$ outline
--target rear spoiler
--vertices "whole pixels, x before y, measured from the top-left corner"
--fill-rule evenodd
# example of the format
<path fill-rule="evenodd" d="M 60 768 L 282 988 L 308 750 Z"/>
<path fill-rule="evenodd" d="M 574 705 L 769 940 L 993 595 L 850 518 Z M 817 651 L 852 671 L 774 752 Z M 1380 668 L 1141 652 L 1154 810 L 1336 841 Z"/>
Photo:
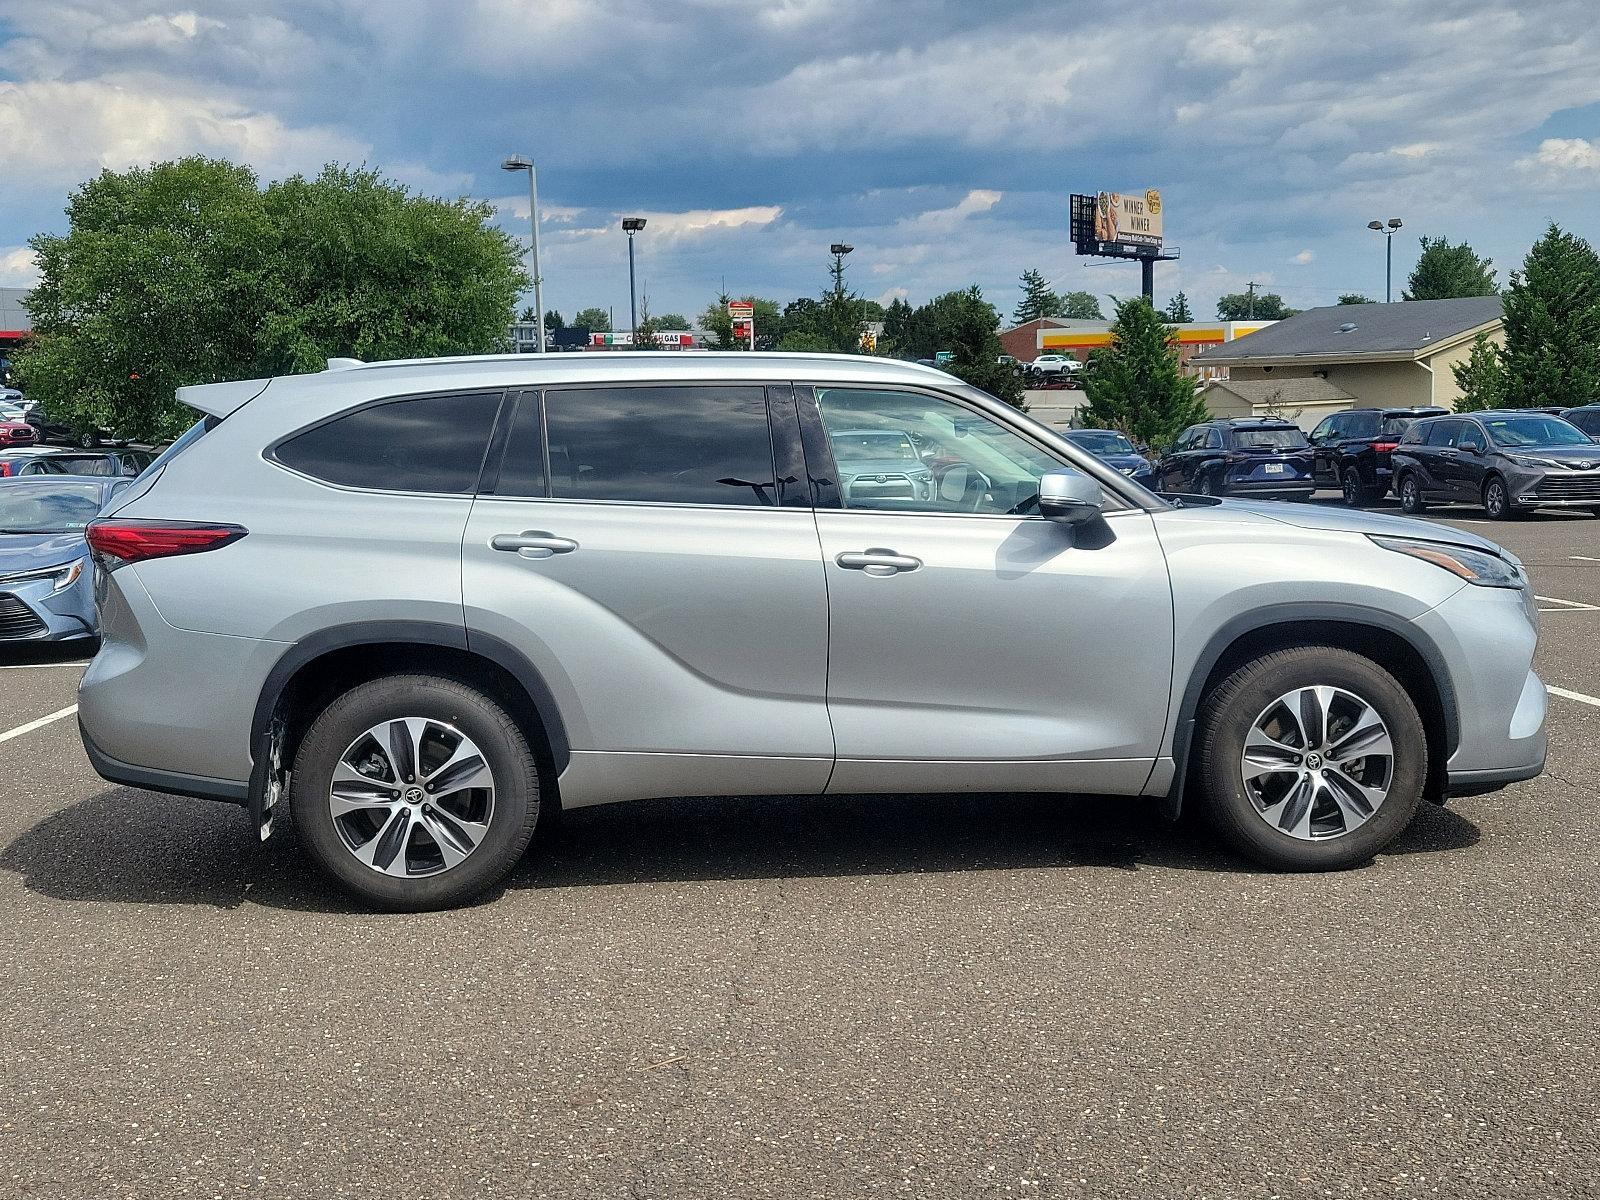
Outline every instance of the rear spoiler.
<path fill-rule="evenodd" d="M 229 382 L 184 386 L 176 389 L 176 398 L 182 403 L 202 413 L 220 420 L 230 415 L 265 391 L 272 379 L 268 378 Z"/>

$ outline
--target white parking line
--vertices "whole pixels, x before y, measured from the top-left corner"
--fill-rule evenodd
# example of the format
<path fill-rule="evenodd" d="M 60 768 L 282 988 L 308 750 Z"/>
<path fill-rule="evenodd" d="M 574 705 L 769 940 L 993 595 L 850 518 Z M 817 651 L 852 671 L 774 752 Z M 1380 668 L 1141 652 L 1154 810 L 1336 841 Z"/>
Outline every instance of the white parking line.
<path fill-rule="evenodd" d="M 1546 685 L 1549 693 L 1572 700 L 1588 704 L 1600 708 L 1600 698 L 1550 685 Z"/>
<path fill-rule="evenodd" d="M 4 742 L 23 735 L 63 718 L 78 712 L 78 705 L 74 704 L 55 712 L 30 722 L 0 733 L 0 743 Z"/>
<path fill-rule="evenodd" d="M 1600 562 L 1600 558 L 1596 558 L 1582 555 L 1570 555 L 1569 558 L 1573 560 L 1591 562 Z"/>
<path fill-rule="evenodd" d="M 1600 611 L 1600 606 L 1560 598 L 1536 595 L 1535 599 L 1546 603 L 1561 606 L 1557 608 L 1540 608 L 1540 612 L 1575 611 Z"/>

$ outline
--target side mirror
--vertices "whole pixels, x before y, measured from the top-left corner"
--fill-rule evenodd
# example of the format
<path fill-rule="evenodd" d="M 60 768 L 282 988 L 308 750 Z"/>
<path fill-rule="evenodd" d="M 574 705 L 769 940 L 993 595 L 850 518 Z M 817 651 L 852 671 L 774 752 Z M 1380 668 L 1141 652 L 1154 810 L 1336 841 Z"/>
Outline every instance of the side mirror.
<path fill-rule="evenodd" d="M 1040 479 L 1038 505 L 1042 516 L 1068 524 L 1076 525 L 1099 517 L 1104 496 L 1100 485 L 1088 475 L 1070 467 L 1046 472 Z"/>

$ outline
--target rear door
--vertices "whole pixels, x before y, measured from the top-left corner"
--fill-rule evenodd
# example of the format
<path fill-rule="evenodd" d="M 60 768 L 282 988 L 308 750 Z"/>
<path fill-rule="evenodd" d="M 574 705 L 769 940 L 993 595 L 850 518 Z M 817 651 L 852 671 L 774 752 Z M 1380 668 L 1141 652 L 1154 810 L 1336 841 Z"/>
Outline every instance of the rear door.
<path fill-rule="evenodd" d="M 1337 460 L 1339 430 L 1343 414 L 1336 414 L 1323 419 L 1307 438 L 1313 447 L 1313 471 L 1315 481 L 1326 486 L 1334 486 L 1337 482 L 1335 464 Z"/>
<path fill-rule="evenodd" d="M 1159 752 L 1172 664 L 1172 604 L 1166 565 L 1149 513 L 1111 498 L 1103 525 L 1071 527 L 1026 513 L 1037 496 L 1039 476 L 1064 460 L 955 396 L 923 389 L 820 386 L 799 391 L 812 475 L 835 480 L 828 433 L 869 428 L 902 430 L 919 447 L 933 478 L 926 498 L 886 497 L 870 491 L 820 487 L 816 518 L 828 580 L 831 620 L 827 697 L 839 755 L 829 792 L 988 789 L 1138 792 Z"/>
<path fill-rule="evenodd" d="M 828 597 L 801 456 L 791 388 L 720 384 L 574 386 L 524 392 L 469 519 L 462 555 L 468 639 L 509 643 L 540 670 L 566 723 L 571 758 L 561 775 L 562 803 L 573 806 L 647 795 L 821 792 L 833 764 L 833 742 L 826 709 Z"/>

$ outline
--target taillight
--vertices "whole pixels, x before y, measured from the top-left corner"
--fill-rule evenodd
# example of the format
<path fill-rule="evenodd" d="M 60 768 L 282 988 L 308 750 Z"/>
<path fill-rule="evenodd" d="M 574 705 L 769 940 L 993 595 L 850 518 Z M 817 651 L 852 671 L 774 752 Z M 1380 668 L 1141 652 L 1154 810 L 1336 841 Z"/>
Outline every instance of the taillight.
<path fill-rule="evenodd" d="M 1388 453 L 1394 451 L 1398 446 L 1398 442 L 1386 441 L 1376 441 L 1370 444 L 1372 450 L 1379 453 Z"/>
<path fill-rule="evenodd" d="M 13 474 L 13 465 L 9 462 L 0 462 L 0 478 L 9 477 Z"/>
<path fill-rule="evenodd" d="M 98 559 L 110 570 L 122 564 L 214 550 L 245 537 L 248 530 L 238 525 L 169 521 L 102 518 L 90 522 L 86 530 L 87 542 Z"/>

